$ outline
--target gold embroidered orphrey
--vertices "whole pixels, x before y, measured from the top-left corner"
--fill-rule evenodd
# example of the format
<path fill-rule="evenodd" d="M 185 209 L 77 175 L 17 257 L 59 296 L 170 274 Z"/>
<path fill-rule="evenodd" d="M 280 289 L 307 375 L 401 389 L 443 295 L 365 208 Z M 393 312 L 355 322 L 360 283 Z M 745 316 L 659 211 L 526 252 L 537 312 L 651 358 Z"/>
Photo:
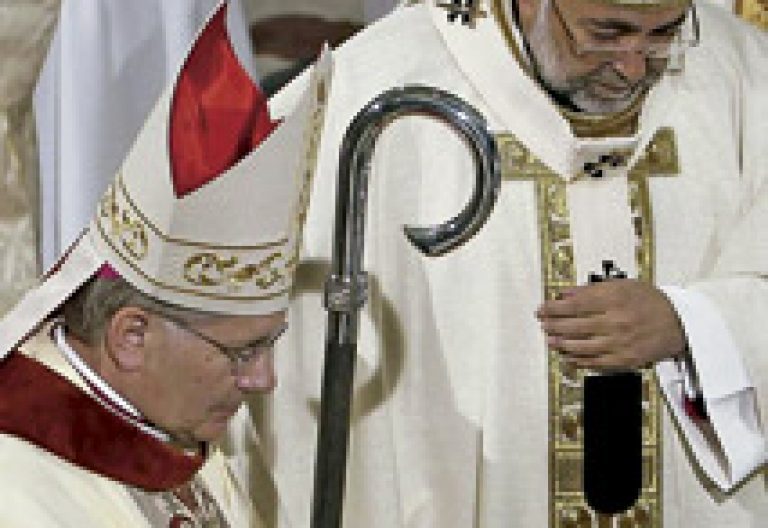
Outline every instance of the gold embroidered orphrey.
<path fill-rule="evenodd" d="M 749 22 L 765 30 L 768 30 L 768 0 L 737 0 L 736 9 L 739 15 Z"/>
<path fill-rule="evenodd" d="M 150 526 L 177 528 L 231 528 L 220 506 L 212 496 L 201 476 L 198 474 L 187 484 L 183 486 L 194 499 L 194 507 L 191 507 L 181 500 L 178 494 L 181 490 L 171 490 L 160 492 L 151 492 L 132 487 L 129 492 L 142 512 L 146 516 Z"/>
<path fill-rule="evenodd" d="M 599 515 L 588 507 L 584 498 L 582 473 L 583 461 L 582 407 L 584 371 L 561 362 L 557 352 L 549 351 L 549 378 L 550 528 L 662 528 L 662 462 L 661 421 L 662 403 L 652 369 L 643 371 L 643 476 L 641 497 L 633 509 L 618 516 Z M 564 288 L 575 285 L 575 271 L 566 196 L 566 182 L 532 155 L 526 147 L 510 134 L 500 134 L 497 138 L 501 152 L 503 179 L 513 181 L 531 181 L 535 185 L 542 249 L 542 260 L 545 298 L 553 300 Z M 660 129 L 628 175 L 631 208 L 637 241 L 636 251 L 641 280 L 653 282 L 654 247 L 649 186 L 650 176 L 674 175 L 679 173 L 674 133 L 671 129 Z"/>

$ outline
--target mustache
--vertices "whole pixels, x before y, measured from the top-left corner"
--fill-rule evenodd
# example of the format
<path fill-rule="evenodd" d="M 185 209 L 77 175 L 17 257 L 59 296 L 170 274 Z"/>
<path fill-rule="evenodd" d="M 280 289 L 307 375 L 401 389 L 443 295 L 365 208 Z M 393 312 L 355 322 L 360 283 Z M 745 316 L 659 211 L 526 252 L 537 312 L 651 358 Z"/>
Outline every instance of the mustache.
<path fill-rule="evenodd" d="M 649 64 L 647 74 L 637 82 L 633 83 L 610 63 L 605 63 L 595 70 L 580 76 L 572 78 L 568 80 L 567 92 L 571 93 L 583 90 L 589 86 L 597 82 L 620 89 L 624 89 L 628 95 L 634 94 L 647 89 L 653 85 L 660 79 L 663 74 L 664 69 L 660 66 L 655 67 Z"/>

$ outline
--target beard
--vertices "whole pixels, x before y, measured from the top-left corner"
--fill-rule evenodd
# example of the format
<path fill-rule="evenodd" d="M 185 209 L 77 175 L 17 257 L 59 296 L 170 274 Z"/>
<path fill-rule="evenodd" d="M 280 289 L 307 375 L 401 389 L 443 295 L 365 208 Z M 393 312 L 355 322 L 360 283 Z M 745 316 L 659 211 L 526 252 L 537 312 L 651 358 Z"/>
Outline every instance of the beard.
<path fill-rule="evenodd" d="M 666 67 L 648 60 L 647 73 L 640 81 L 634 83 L 629 80 L 608 61 L 593 70 L 581 75 L 568 75 L 566 65 L 561 53 L 550 33 L 547 20 L 549 5 L 549 1 L 542 1 L 538 15 L 528 40 L 532 64 L 538 80 L 545 90 L 550 93 L 555 100 L 582 112 L 601 115 L 620 112 L 631 106 L 633 102 L 659 80 Z"/>

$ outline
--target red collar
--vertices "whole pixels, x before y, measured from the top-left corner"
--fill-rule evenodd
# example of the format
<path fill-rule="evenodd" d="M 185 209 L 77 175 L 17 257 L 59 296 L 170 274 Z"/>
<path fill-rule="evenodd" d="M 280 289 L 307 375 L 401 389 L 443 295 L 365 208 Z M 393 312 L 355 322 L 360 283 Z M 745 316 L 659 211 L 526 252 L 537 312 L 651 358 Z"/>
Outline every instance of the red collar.
<path fill-rule="evenodd" d="M 175 488 L 189 481 L 202 466 L 204 458 L 198 455 L 190 455 L 175 447 L 164 443 L 148 435 L 106 409 L 63 377 L 37 362 L 17 352 L 0 363 L 0 432 L 21 438 L 54 454 L 76 465 L 120 482 L 150 491 L 163 491 Z"/>

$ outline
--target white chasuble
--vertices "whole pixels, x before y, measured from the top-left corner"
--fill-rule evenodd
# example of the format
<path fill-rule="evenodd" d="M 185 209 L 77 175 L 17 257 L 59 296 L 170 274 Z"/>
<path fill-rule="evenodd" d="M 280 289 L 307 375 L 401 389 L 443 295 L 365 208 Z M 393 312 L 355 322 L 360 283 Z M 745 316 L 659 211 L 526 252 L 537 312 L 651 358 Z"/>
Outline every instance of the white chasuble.
<path fill-rule="evenodd" d="M 422 116 L 402 118 L 388 126 L 377 145 L 370 180 L 365 267 L 371 274 L 371 296 L 361 318 L 345 503 L 345 526 L 376 528 L 641 527 L 660 528 L 758 528 L 768 514 L 768 498 L 759 469 L 765 457 L 765 441 L 757 417 L 768 411 L 768 336 L 761 328 L 768 317 L 768 254 L 766 193 L 768 49 L 767 37 L 719 9 L 698 4 L 703 42 L 687 54 L 684 72 L 665 76 L 643 100 L 636 135 L 622 139 L 582 139 L 574 135 L 569 123 L 520 66 L 496 18 L 493 2 L 479 1 L 474 26 L 448 22 L 444 1 L 403 6 L 338 49 L 318 155 L 289 332 L 275 351 L 280 385 L 271 402 L 253 402 L 250 419 L 232 432 L 235 440 L 260 435 L 238 462 L 242 476 L 258 486 L 251 490 L 260 512 L 272 512 L 273 527 L 308 527 L 326 322 L 321 293 L 330 258 L 339 145 L 350 120 L 371 99 L 390 88 L 410 84 L 431 85 L 458 95 L 483 113 L 499 141 L 505 175 L 497 206 L 481 231 L 461 248 L 439 259 L 422 256 L 402 237 L 402 224 L 426 225 L 447 220 L 463 207 L 472 190 L 475 166 L 466 145 L 443 124 Z M 668 361 L 644 372 L 644 460 L 642 500 L 631 511 L 613 518 L 598 517 L 584 505 L 580 477 L 580 380 L 584 373 L 562 367 L 556 353 L 549 351 L 534 313 L 543 300 L 599 271 L 606 255 L 631 276 L 651 281 L 669 295 L 685 328 L 710 422 L 698 424 L 683 410 L 684 369 Z M 299 80 L 270 102 L 275 116 L 289 112 L 305 80 Z M 600 178 L 584 175 L 602 163 L 608 166 Z"/>

